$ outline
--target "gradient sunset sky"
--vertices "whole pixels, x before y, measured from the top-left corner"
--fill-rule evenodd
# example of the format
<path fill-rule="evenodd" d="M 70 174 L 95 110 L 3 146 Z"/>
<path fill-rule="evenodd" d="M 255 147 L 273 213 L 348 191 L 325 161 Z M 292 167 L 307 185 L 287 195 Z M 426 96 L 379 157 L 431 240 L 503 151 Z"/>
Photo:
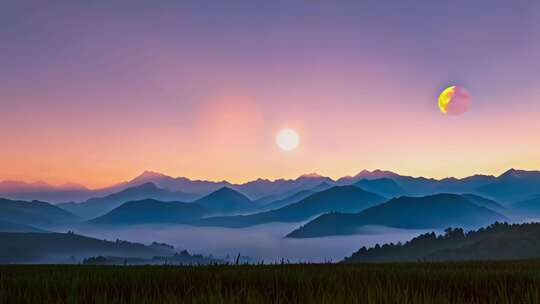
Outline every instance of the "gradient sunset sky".
<path fill-rule="evenodd" d="M 76 182 L 95 188 L 131 178 L 147 169 L 175 176 L 240 182 L 256 178 L 291 178 L 311 171 L 332 177 L 355 174 L 363 168 L 392 170 L 405 174 L 436 177 L 469 175 L 475 173 L 498 174 L 511 167 L 540 170 L 540 1 L 463 0 L 451 1 L 295 1 L 151 1 L 147 0 L 81 1 L 4 0 L 0 4 L 0 180 L 42 180 L 53 183 Z M 467 113 L 453 117 L 442 115 L 437 106 L 437 96 L 447 85 L 463 85 L 471 94 L 471 107 Z M 300 135 L 300 147 L 292 152 L 283 152 L 275 145 L 275 135 L 281 128 L 294 128 Z"/>

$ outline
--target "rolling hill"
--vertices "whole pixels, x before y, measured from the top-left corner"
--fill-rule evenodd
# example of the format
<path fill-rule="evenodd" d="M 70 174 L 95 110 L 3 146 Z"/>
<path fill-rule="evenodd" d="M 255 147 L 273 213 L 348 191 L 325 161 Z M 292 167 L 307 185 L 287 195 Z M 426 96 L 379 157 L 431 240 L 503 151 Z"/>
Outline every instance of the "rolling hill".
<path fill-rule="evenodd" d="M 478 195 L 472 194 L 462 194 L 461 196 L 467 199 L 478 206 L 484 207 L 491 210 L 506 216 L 510 213 L 512 213 L 512 211 L 495 201 Z"/>
<path fill-rule="evenodd" d="M 517 224 L 511 225 L 504 223 L 496 223 L 484 228 L 466 233 L 461 229 L 446 229 L 446 234 L 438 236 L 434 233 L 423 234 L 403 244 L 391 244 L 377 245 L 371 248 L 362 248 L 344 260 L 345 263 L 394 262 L 439 261 L 490 260 L 501 260 L 536 259 L 540 257 L 540 223 Z"/>
<path fill-rule="evenodd" d="M 0 199 L 0 221 L 4 221 L 16 224 L 20 224 L 34 226 L 42 228 L 72 223 L 80 221 L 80 218 L 69 212 L 45 202 L 35 201 L 20 201 L 4 199 Z"/>
<path fill-rule="evenodd" d="M 288 191 L 275 194 L 268 195 L 254 201 L 258 206 L 259 204 L 261 210 L 268 210 L 275 209 L 278 205 L 281 207 L 287 205 L 287 203 L 279 203 L 279 201 L 287 202 L 288 201 L 290 202 L 292 197 L 302 197 L 303 194 L 310 193 L 312 194 L 318 192 L 329 189 L 334 185 L 331 183 L 325 181 L 320 183 L 313 187 L 302 187 L 298 188 Z M 267 207 L 271 205 L 273 207 Z M 307 197 L 308 195 L 304 196 Z"/>
<path fill-rule="evenodd" d="M 495 181 L 479 188 L 478 191 L 483 194 L 496 199 L 504 203 L 511 203 L 525 200 L 535 196 L 540 195 L 540 171 L 530 171 L 511 169 L 497 177 Z"/>
<path fill-rule="evenodd" d="M 316 193 L 316 191 L 310 190 L 303 190 L 287 197 L 279 200 L 274 201 L 264 205 L 257 208 L 258 211 L 266 211 L 271 210 L 278 209 L 291 204 L 296 203 Z"/>
<path fill-rule="evenodd" d="M 206 226 L 215 226 L 237 228 L 250 226 L 274 222 L 300 222 L 323 213 L 335 211 L 344 212 L 357 212 L 381 202 L 386 199 L 376 194 L 366 191 L 354 186 L 336 186 L 324 191 L 318 192 L 296 203 L 291 204 L 278 209 L 248 215 L 215 217 L 206 218 L 196 222 L 197 225 Z"/>
<path fill-rule="evenodd" d="M 27 225 L 14 223 L 6 221 L 0 221 L 0 232 L 20 232 L 18 233 L 26 232 L 39 233 L 43 233 L 47 231 L 43 230 Z"/>
<path fill-rule="evenodd" d="M 103 215 L 112 210 L 118 207 L 124 203 L 130 201 L 148 199 L 154 199 L 164 201 L 182 201 L 194 199 L 194 195 L 181 192 L 175 192 L 165 189 L 158 188 L 154 183 L 146 183 L 135 187 L 128 188 L 119 192 L 108 195 L 104 197 L 90 199 L 84 202 L 78 203 L 72 203 L 58 204 L 58 206 L 75 214 L 85 219 L 91 219 Z"/>
<path fill-rule="evenodd" d="M 380 195 L 389 198 L 404 195 L 408 192 L 400 186 L 393 180 L 389 178 L 380 178 L 378 179 L 363 179 L 355 183 L 354 185 L 366 190 Z"/>
<path fill-rule="evenodd" d="M 538 217 L 540 216 L 540 196 L 538 196 L 529 199 L 517 202 L 511 205 L 511 207 L 524 216 L 529 218 Z"/>
<path fill-rule="evenodd" d="M 171 202 L 164 202 L 151 199 L 127 202 L 116 208 L 104 215 L 90 221 L 91 224 L 118 225 L 144 224 L 155 223 L 184 223 L 199 219 L 210 212 L 205 208 L 193 203 Z"/>
<path fill-rule="evenodd" d="M 114 256 L 148 258 L 174 254 L 174 249 L 169 247 L 156 245 L 148 246 L 141 244 L 122 241 L 111 242 L 69 233 L 16 233 L 0 232 L 0 263 L 60 263 L 82 261 L 84 258 L 96 256 Z"/>
<path fill-rule="evenodd" d="M 243 212 L 253 210 L 256 206 L 254 203 L 241 193 L 238 192 L 230 188 L 224 187 L 217 190 L 202 198 L 193 202 L 206 208 L 214 213 L 223 214 L 227 214 Z"/>
<path fill-rule="evenodd" d="M 365 210 L 359 213 L 330 213 L 322 215 L 290 233 L 287 237 L 296 238 L 304 238 L 337 235 L 355 234 L 360 227 L 368 225 L 386 226 L 398 228 L 417 229 L 443 228 L 452 226 L 463 227 L 478 227 L 498 221 L 507 220 L 505 216 L 483 207 L 479 206 L 462 196 L 454 194 L 438 194 L 422 197 L 403 197 L 391 199 L 387 202 Z"/>

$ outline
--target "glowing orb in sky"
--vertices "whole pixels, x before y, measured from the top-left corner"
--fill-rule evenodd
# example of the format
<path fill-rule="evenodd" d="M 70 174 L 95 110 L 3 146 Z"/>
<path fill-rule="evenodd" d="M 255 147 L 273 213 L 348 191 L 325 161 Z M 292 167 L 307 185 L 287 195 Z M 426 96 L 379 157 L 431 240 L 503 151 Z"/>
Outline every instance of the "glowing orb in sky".
<path fill-rule="evenodd" d="M 276 142 L 279 147 L 283 150 L 288 151 L 294 150 L 299 144 L 299 136 L 297 132 L 295 130 L 291 129 L 282 129 L 277 133 L 276 138 Z"/>
<path fill-rule="evenodd" d="M 444 114 L 453 115 L 457 115 L 465 113 L 468 110 L 470 102 L 470 96 L 468 92 L 465 88 L 458 86 L 450 86 L 443 90 L 438 99 L 438 103 L 440 111 Z"/>

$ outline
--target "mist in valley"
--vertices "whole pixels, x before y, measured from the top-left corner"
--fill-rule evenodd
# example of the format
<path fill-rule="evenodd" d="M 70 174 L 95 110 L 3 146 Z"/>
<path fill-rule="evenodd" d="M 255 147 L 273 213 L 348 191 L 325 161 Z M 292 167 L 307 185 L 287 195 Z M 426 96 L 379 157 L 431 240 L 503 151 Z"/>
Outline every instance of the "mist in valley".
<path fill-rule="evenodd" d="M 143 225 L 116 227 L 87 227 L 75 229 L 76 233 L 107 240 L 114 240 L 119 239 L 147 244 L 154 242 L 164 242 L 174 246 L 177 251 L 185 249 L 192 253 L 211 255 L 216 258 L 235 257 L 239 254 L 249 257 L 251 262 L 256 263 L 264 261 L 266 263 L 280 262 L 284 260 L 290 262 L 322 262 L 329 261 L 336 262 L 351 254 L 363 246 L 371 246 L 391 242 L 405 242 L 427 230 L 411 230 L 382 227 L 365 227 L 356 235 L 298 239 L 285 238 L 284 236 L 301 225 L 300 223 L 275 223 L 239 229 L 212 227 L 197 227 L 182 225 Z"/>

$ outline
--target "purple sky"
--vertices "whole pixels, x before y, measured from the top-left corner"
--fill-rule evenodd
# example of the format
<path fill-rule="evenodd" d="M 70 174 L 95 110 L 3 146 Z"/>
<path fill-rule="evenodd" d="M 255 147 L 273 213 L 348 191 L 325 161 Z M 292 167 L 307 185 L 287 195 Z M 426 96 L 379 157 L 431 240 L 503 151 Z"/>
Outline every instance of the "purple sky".
<path fill-rule="evenodd" d="M 442 176 L 462 176 L 476 172 L 498 173 L 509 167 L 539 168 L 540 100 L 540 1 L 467 0 L 449 1 L 146 1 L 40 1 L 8 0 L 0 2 L 0 179 L 46 180 L 55 183 L 70 181 L 99 186 L 131 177 L 146 169 L 197 178 L 243 180 L 259 177 L 292 177 L 314 171 L 335 177 L 354 173 L 364 168 L 384 168 L 415 175 Z M 437 94 L 450 84 L 463 85 L 471 94 L 471 110 L 458 117 L 446 117 L 437 110 Z M 273 136 L 284 127 L 296 129 L 300 133 L 301 147 L 290 154 L 277 150 Z"/>

